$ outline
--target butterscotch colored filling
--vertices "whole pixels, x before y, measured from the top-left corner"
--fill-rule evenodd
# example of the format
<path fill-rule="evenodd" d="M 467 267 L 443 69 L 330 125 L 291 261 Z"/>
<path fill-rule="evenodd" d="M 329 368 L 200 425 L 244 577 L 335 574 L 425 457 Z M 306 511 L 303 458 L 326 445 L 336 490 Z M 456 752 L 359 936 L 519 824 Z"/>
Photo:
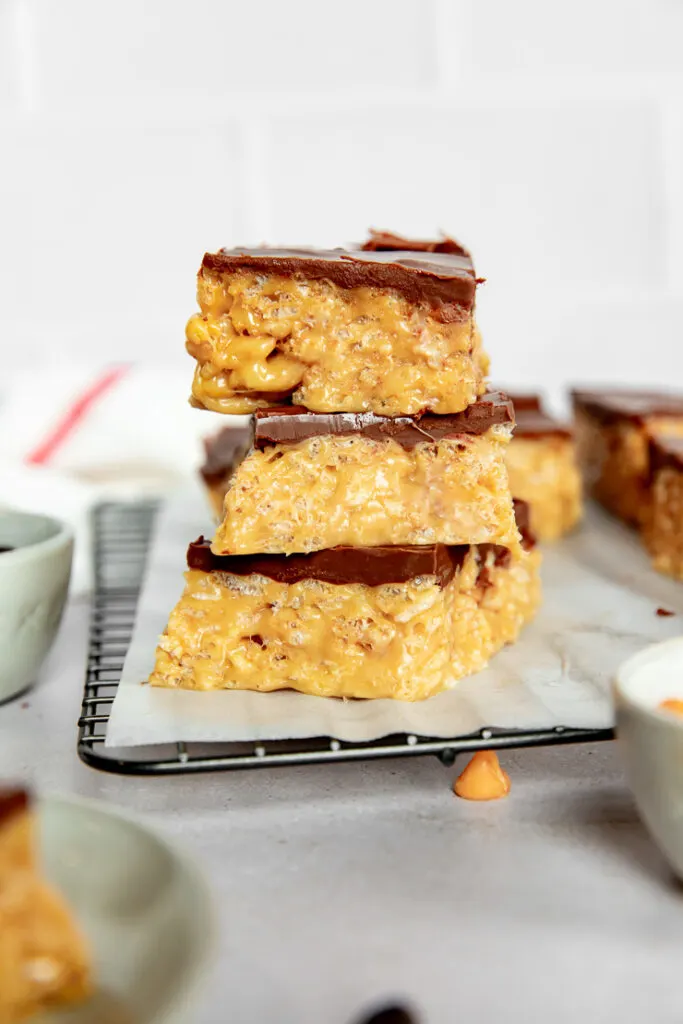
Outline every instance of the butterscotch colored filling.
<path fill-rule="evenodd" d="M 649 492 L 649 466 L 648 443 L 649 436 L 666 435 L 683 436 L 683 418 L 667 417 L 651 417 L 642 421 L 626 420 L 606 424 L 578 410 L 575 422 L 578 455 L 587 491 L 617 516 L 634 525 L 642 525 L 648 514 Z"/>
<path fill-rule="evenodd" d="M 649 505 L 644 519 L 642 533 L 643 541 L 652 558 L 654 569 L 683 580 L 683 472 L 672 467 L 665 466 L 657 472 L 651 489 Z"/>
<path fill-rule="evenodd" d="M 475 801 L 489 801 L 503 798 L 510 792 L 511 784 L 509 776 L 502 768 L 495 751 L 483 750 L 475 753 L 456 781 L 453 788 L 456 795 L 464 799 Z"/>
<path fill-rule="evenodd" d="M 316 437 L 293 445 L 277 444 L 251 452 L 237 468 L 226 492 L 224 518 L 211 547 L 216 554 L 248 554 L 265 552 L 304 553 L 345 544 L 356 547 L 385 545 L 497 543 L 514 549 L 519 542 L 504 459 L 511 428 L 495 426 L 481 436 L 461 435 L 455 439 L 424 443 L 407 450 L 394 440 L 376 441 L 360 435 Z"/>
<path fill-rule="evenodd" d="M 43 1009 L 83 1000 L 90 992 L 88 956 L 84 942 L 73 923 L 68 910 L 60 896 L 38 877 L 33 856 L 33 842 L 30 813 L 24 812 L 15 815 L 0 828 L 0 1024 L 14 1024 Z"/>
<path fill-rule="evenodd" d="M 571 438 L 551 435 L 533 437 L 514 437 L 506 452 L 506 459 L 511 493 L 529 504 L 531 530 L 540 541 L 551 541 L 557 539 L 575 526 L 582 514 L 581 479 L 577 465 L 574 443 Z"/>
<path fill-rule="evenodd" d="M 325 280 L 308 281 L 304 277 L 264 276 L 249 272 L 223 274 L 203 268 L 198 277 L 198 300 L 201 312 L 191 317 L 187 327 L 187 351 L 198 361 L 192 391 L 193 404 L 224 413 L 248 413 L 259 407 L 279 404 L 291 397 L 294 402 L 315 411 L 371 411 L 381 415 L 415 414 L 427 410 L 442 413 L 462 411 L 484 392 L 488 364 L 473 319 L 442 324 L 430 315 L 429 306 L 413 305 L 397 292 L 367 287 L 345 290 Z"/>
<path fill-rule="evenodd" d="M 516 639 L 523 624 L 534 614 L 540 598 L 539 557 L 536 551 L 522 552 L 505 566 L 495 564 L 492 552 L 487 553 L 485 567 L 474 547 L 449 583 L 441 588 L 433 576 L 418 577 L 409 582 L 372 587 L 361 584 L 336 585 L 310 579 L 294 584 L 278 583 L 259 575 L 239 577 L 223 572 L 187 571 L 185 592 L 172 613 L 157 650 L 155 668 L 149 680 L 153 685 L 201 690 L 242 689 L 265 691 L 289 688 L 320 696 L 421 700 L 446 688 L 462 676 L 478 671 L 500 647 Z"/>

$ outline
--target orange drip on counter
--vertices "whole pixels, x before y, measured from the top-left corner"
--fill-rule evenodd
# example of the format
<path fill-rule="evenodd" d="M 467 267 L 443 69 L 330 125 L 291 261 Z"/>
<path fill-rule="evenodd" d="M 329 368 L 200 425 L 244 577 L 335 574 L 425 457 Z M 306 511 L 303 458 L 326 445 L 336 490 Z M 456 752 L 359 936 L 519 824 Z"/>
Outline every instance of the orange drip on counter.
<path fill-rule="evenodd" d="M 659 709 L 683 716 L 683 700 L 674 698 L 670 698 L 662 701 L 659 705 Z"/>
<path fill-rule="evenodd" d="M 509 793 L 511 786 L 510 778 L 501 767 L 496 754 L 492 751 L 478 751 L 472 758 L 456 781 L 453 788 L 456 795 L 467 800 L 485 801 L 499 799 L 505 796 Z"/>

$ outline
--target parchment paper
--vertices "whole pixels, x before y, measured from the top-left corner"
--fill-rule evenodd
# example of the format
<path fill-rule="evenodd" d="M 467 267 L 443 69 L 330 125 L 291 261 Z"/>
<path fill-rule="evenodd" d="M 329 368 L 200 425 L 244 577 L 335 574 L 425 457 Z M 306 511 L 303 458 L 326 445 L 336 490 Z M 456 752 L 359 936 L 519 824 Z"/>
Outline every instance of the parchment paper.
<path fill-rule="evenodd" d="M 544 729 L 556 726 L 605 728 L 613 725 L 609 683 L 619 663 L 647 644 L 680 634 L 683 618 L 683 586 L 652 571 L 635 535 L 597 509 L 591 509 L 585 525 L 570 537 L 544 550 L 544 604 L 535 622 L 527 627 L 518 643 L 500 652 L 485 671 L 457 683 L 453 689 L 423 702 L 329 700 L 287 691 L 263 694 L 244 691 L 198 692 L 159 689 L 143 684 L 153 665 L 156 642 L 182 589 L 187 542 L 214 529 L 199 486 L 169 500 L 160 515 L 139 605 L 137 623 L 112 710 L 106 738 L 107 746 L 136 746 L 182 741 L 239 741 L 329 736 L 356 742 L 398 733 L 453 738 L 485 727 Z M 678 613 L 672 617 L 657 616 L 658 607 Z"/>

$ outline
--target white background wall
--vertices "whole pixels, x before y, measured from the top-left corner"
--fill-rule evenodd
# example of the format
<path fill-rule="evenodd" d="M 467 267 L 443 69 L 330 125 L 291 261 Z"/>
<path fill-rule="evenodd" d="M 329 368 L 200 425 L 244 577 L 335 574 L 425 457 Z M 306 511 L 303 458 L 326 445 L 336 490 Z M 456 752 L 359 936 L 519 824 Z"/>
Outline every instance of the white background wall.
<path fill-rule="evenodd" d="M 470 245 L 487 283 L 480 291 L 480 317 L 498 381 L 541 384 L 555 393 L 570 380 L 622 380 L 683 386 L 683 1 L 677 0 L 351 0 L 333 4 L 318 0 L 115 0 L 0 0 L 0 310 L 4 367 L 136 359 L 184 365 L 183 325 L 194 306 L 194 276 L 204 249 L 263 241 L 336 244 L 362 237 L 369 225 L 423 235 L 442 227 Z"/>

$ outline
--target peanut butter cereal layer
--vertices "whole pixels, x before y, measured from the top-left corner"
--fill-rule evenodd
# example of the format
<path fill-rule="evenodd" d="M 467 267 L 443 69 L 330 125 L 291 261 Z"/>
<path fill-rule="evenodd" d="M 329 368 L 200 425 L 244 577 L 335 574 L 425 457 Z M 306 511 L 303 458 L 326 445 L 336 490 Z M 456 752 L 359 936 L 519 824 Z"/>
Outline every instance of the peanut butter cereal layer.
<path fill-rule="evenodd" d="M 14 1024 L 42 1010 L 81 1001 L 90 993 L 89 958 L 85 944 L 60 896 L 45 883 L 39 874 L 35 849 L 34 820 L 27 796 L 21 789 L 0 789 L 0 1021 L 4 1024 Z"/>
<path fill-rule="evenodd" d="M 579 459 L 586 489 L 611 512 L 633 525 L 641 526 L 648 515 L 650 483 L 649 456 L 649 439 L 654 436 L 683 436 L 683 397 L 666 393 L 619 390 L 591 391 L 579 390 L 573 392 L 575 427 Z"/>
<path fill-rule="evenodd" d="M 296 407 L 283 407 L 256 413 L 253 450 L 238 464 L 227 485 L 223 520 L 211 545 L 216 554 L 301 553 L 343 545 L 362 547 L 388 545 L 497 543 L 515 549 L 519 539 L 505 465 L 505 453 L 513 423 L 512 404 L 501 394 L 490 394 L 458 415 L 385 418 L 370 414 L 318 414 Z"/>
<path fill-rule="evenodd" d="M 185 591 L 172 613 L 157 650 L 155 668 L 149 680 L 153 685 L 201 690 L 244 689 L 267 691 L 289 688 L 318 696 L 356 698 L 392 698 L 409 701 L 424 699 L 452 685 L 460 677 L 478 671 L 499 648 L 514 641 L 539 604 L 538 552 L 523 549 L 514 554 L 499 546 L 383 548 L 338 548 L 309 555 L 216 557 L 202 541 L 190 546 Z"/>
<path fill-rule="evenodd" d="M 187 324 L 187 349 L 197 362 L 192 392 L 193 404 L 223 413 L 244 413 L 289 401 L 319 412 L 371 412 L 385 416 L 461 412 L 485 391 L 484 379 L 488 366 L 474 319 L 476 279 L 471 259 L 465 251 L 375 251 L 242 249 L 206 254 L 197 278 L 199 311 Z"/>
<path fill-rule="evenodd" d="M 653 568 L 683 581 L 683 437 L 659 437 L 651 439 L 649 451 L 650 494 L 642 529 L 643 541 L 652 558 Z"/>
<path fill-rule="evenodd" d="M 551 418 L 544 410 L 539 395 L 511 395 L 515 413 L 515 426 L 512 440 L 505 454 L 511 493 L 529 504 L 531 530 L 540 541 L 555 541 L 575 526 L 582 514 L 582 487 L 572 432 Z"/>

